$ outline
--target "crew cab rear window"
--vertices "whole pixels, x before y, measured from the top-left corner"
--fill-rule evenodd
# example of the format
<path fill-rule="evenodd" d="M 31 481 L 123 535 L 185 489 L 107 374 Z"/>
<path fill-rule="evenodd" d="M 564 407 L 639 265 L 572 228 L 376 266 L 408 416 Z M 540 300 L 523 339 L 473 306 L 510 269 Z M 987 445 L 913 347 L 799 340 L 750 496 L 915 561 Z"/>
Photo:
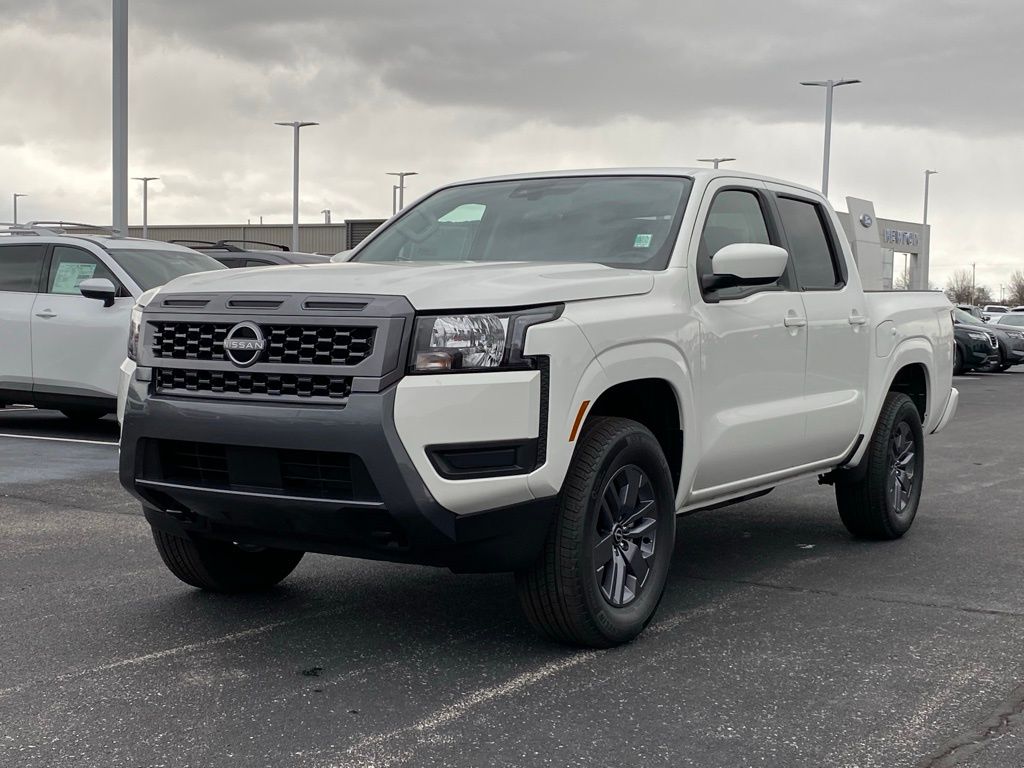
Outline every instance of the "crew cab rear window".
<path fill-rule="evenodd" d="M 39 291 L 46 246 L 42 245 L 0 245 L 0 291 L 34 293 Z"/>
<path fill-rule="evenodd" d="M 799 286 L 804 290 L 836 289 L 844 284 L 839 267 L 837 250 L 825 221 L 824 212 L 819 204 L 809 201 L 779 196 L 777 202 L 781 221 L 788 240 L 791 262 L 794 266 Z"/>

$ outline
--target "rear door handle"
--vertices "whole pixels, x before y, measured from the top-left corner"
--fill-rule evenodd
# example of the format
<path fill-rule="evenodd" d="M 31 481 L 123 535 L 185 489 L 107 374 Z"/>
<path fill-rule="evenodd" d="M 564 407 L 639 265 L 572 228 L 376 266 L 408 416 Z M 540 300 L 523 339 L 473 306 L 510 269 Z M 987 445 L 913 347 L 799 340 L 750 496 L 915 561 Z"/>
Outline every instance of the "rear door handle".
<path fill-rule="evenodd" d="M 865 325 L 868 321 L 867 317 L 856 313 L 852 313 L 848 318 L 849 324 L 854 326 Z"/>
<path fill-rule="evenodd" d="M 53 313 L 47 310 L 36 314 L 35 316 L 41 318 L 48 319 L 56 317 L 58 315 L 55 313 Z"/>
<path fill-rule="evenodd" d="M 807 318 L 793 315 L 787 315 L 784 319 L 784 323 L 785 327 L 805 327 L 807 324 Z"/>

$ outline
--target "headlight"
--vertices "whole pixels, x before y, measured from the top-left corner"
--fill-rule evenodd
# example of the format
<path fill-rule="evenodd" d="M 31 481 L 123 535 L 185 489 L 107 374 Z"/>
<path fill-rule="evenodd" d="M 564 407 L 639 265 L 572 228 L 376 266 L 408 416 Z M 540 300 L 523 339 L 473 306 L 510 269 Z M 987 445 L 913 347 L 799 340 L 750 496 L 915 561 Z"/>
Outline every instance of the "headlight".
<path fill-rule="evenodd" d="M 137 303 L 132 309 L 130 319 L 130 324 L 127 349 L 127 355 L 129 359 L 137 362 L 138 356 L 139 341 L 142 322 L 142 309 Z"/>
<path fill-rule="evenodd" d="M 1015 339 L 1024 339 L 1024 333 L 1020 332 L 1007 332 L 1008 336 Z"/>
<path fill-rule="evenodd" d="M 418 316 L 416 320 L 409 370 L 416 372 L 484 371 L 512 367 L 525 367 L 529 364 L 522 356 L 526 333 L 531 326 L 553 320 L 561 314 L 562 305 L 496 313 L 468 313 Z"/>
<path fill-rule="evenodd" d="M 988 337 L 985 334 L 976 332 L 968 332 L 968 336 L 973 339 L 978 340 L 983 340 L 988 341 Z"/>

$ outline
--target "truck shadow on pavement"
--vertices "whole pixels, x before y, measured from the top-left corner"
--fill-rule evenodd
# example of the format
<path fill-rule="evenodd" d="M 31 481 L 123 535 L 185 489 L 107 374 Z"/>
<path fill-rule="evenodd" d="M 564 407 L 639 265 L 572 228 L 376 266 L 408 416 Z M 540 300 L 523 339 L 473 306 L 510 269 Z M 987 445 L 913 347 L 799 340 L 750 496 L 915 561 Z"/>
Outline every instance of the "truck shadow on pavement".
<path fill-rule="evenodd" d="M 322 668 L 317 678 L 348 669 L 360 658 L 382 658 L 408 662 L 433 653 L 453 654 L 469 665 L 498 657 L 509 659 L 547 659 L 574 652 L 536 636 L 520 613 L 512 575 L 458 575 L 437 569 L 309 555 L 288 580 L 267 594 L 231 596 L 207 594 L 184 587 L 146 602 L 147 617 L 126 616 L 137 627 L 139 621 L 178 628 L 196 627 L 179 638 L 182 643 L 252 632 L 252 642 L 271 646 L 302 669 Z M 652 627 L 727 599 L 731 593 L 801 565 L 855 553 L 865 546 L 850 539 L 834 514 L 817 503 L 801 507 L 749 503 L 725 514 L 721 511 L 679 519 L 673 566 L 664 598 Z"/>

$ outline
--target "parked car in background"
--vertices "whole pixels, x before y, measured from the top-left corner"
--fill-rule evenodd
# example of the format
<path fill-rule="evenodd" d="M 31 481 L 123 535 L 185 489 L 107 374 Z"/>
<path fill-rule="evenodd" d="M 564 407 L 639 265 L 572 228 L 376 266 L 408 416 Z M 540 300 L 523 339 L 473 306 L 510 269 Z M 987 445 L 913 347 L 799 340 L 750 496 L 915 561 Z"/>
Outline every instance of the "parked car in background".
<path fill-rule="evenodd" d="M 963 304 L 961 305 L 956 305 L 956 309 L 958 309 L 965 313 L 972 315 L 976 320 L 977 322 L 982 323 L 987 322 L 987 318 L 980 308 L 972 305 Z"/>
<path fill-rule="evenodd" d="M 1024 328 L 1024 312 L 1009 312 L 1004 314 L 999 315 L 993 319 L 992 324 L 1009 328 Z"/>
<path fill-rule="evenodd" d="M 959 375 L 971 371 L 989 367 L 998 361 L 998 341 L 994 334 L 988 333 L 972 325 L 954 323 L 953 329 L 954 339 L 954 350 L 953 375 Z"/>
<path fill-rule="evenodd" d="M 215 242 L 188 240 L 174 240 L 173 243 L 186 246 L 207 254 L 229 268 L 240 268 L 296 264 L 317 264 L 328 263 L 332 258 L 327 255 L 291 251 L 288 247 L 266 242 L 245 240 L 222 240 Z M 245 246 L 261 246 L 255 249 Z"/>
<path fill-rule="evenodd" d="M 997 357 L 979 369 L 987 372 L 1004 371 L 1013 365 L 1024 363 L 1024 333 L 1007 327 L 999 328 L 991 324 L 983 324 L 978 322 L 974 316 L 957 307 L 952 310 L 953 323 L 984 334 L 996 340 L 997 348 Z"/>
<path fill-rule="evenodd" d="M 87 225 L 35 222 L 29 225 L 9 226 L 0 230 L 0 405 L 19 403 L 57 409 L 72 419 L 95 419 L 115 410 L 119 369 L 125 357 L 131 308 L 143 293 L 177 277 L 201 271 L 224 270 L 223 265 L 200 252 L 176 245 L 141 239 L 117 237 L 98 227 L 89 234 L 69 234 L 66 228 L 84 229 Z"/>
<path fill-rule="evenodd" d="M 998 314 L 1005 313 L 1009 311 L 1009 307 L 1002 305 L 996 305 L 990 304 L 983 307 L 982 308 L 983 313 L 990 314 Z"/>
<path fill-rule="evenodd" d="M 121 483 L 139 499 L 166 566 L 185 583 L 215 592 L 265 589 L 285 578 L 308 551 L 445 566 L 457 571 L 515 571 L 521 604 L 534 627 L 563 642 L 602 647 L 629 641 L 647 627 L 662 596 L 674 548 L 676 515 L 762 495 L 784 481 L 817 476 L 834 485 L 839 515 L 853 536 L 894 540 L 910 530 L 921 496 L 927 435 L 942 430 L 956 411 L 958 392 L 951 385 L 953 330 L 948 299 L 938 292 L 865 292 L 839 217 L 815 189 L 729 170 L 645 168 L 527 175 L 453 184 L 422 198 L 362 242 L 345 265 L 299 266 L 182 278 L 140 301 L 132 316 L 133 354 L 125 366 L 119 398 Z"/>

